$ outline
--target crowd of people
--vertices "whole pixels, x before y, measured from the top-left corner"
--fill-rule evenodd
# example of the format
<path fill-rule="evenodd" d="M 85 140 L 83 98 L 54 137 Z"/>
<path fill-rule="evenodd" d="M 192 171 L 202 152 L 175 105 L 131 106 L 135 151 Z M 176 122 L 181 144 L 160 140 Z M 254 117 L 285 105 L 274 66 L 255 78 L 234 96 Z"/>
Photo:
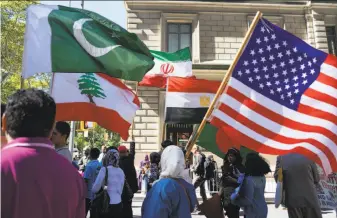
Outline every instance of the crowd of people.
<path fill-rule="evenodd" d="M 6 136 L 8 144 L 2 148 L 1 169 L 2 207 L 1 216 L 7 218 L 85 218 L 90 213 L 90 218 L 133 218 L 132 205 L 132 200 L 135 193 L 141 190 L 146 194 L 141 210 L 143 218 L 189 218 L 194 210 L 203 213 L 197 199 L 195 189 L 199 187 L 203 202 L 208 201 L 205 191 L 205 181 L 210 180 L 215 177 L 216 165 L 212 156 L 206 157 L 197 146 L 193 148 L 193 160 L 191 164 L 185 159 L 185 150 L 175 145 L 169 140 L 164 140 L 161 151 L 152 153 L 140 163 L 140 172 L 138 176 L 135 167 L 135 142 L 131 142 L 128 150 L 126 146 L 121 145 L 117 147 L 102 147 L 101 151 L 96 148 L 84 148 L 84 155 L 77 164 L 72 162 L 71 154 L 66 144 L 70 133 L 70 125 L 65 122 L 55 122 L 56 106 L 54 100 L 44 91 L 32 89 L 18 91 L 9 97 L 7 105 L 1 108 L 2 118 L 2 135 Z M 219 185 L 222 206 L 228 218 L 239 218 L 239 212 L 242 207 L 245 218 L 267 218 L 268 209 L 264 194 L 266 183 L 265 175 L 271 172 L 269 165 L 258 153 L 249 153 L 243 162 L 239 149 L 230 148 L 224 156 L 220 183 L 211 186 Z M 298 154 L 290 154 L 279 157 L 277 163 L 277 169 L 282 167 L 284 171 L 285 196 L 283 204 L 288 209 L 289 218 L 322 218 L 315 187 L 319 180 L 316 166 L 313 162 Z M 193 183 L 191 173 L 195 175 Z"/>

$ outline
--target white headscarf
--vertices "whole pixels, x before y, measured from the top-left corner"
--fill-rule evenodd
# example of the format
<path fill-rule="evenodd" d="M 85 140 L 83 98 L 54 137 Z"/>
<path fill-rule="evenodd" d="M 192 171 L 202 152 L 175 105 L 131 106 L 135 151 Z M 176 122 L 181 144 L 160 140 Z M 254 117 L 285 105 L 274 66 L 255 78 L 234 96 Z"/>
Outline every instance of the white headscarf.
<path fill-rule="evenodd" d="M 166 177 L 175 178 L 184 178 L 184 176 L 185 164 L 184 155 L 182 149 L 175 145 L 172 145 L 165 148 L 161 156 L 161 170 L 160 178 L 168 178 Z"/>

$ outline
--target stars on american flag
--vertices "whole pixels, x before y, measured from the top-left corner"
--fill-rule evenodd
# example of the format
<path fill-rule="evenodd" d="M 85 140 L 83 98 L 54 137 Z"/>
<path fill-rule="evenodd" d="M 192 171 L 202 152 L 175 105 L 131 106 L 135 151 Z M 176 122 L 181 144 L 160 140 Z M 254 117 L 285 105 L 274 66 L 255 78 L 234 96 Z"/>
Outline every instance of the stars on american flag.
<path fill-rule="evenodd" d="M 302 94 L 316 78 L 319 73 L 316 62 L 317 62 L 317 58 L 309 55 L 294 44 L 286 39 L 278 36 L 272 31 L 263 26 L 255 29 L 250 41 L 249 42 L 234 71 L 233 76 L 251 88 L 279 103 L 295 109 L 299 103 Z"/>

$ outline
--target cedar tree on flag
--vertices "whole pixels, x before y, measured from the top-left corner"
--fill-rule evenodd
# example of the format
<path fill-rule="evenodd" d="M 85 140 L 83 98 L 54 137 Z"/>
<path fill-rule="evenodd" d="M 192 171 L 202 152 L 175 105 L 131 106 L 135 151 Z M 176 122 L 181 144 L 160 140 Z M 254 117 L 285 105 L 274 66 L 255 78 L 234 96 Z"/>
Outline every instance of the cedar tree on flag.
<path fill-rule="evenodd" d="M 59 72 L 81 73 L 100 72 L 105 73 L 112 77 L 135 81 L 141 81 L 143 77 L 154 65 L 153 57 L 144 43 L 134 34 L 127 31 L 115 23 L 96 13 L 86 10 L 61 6 L 39 5 L 30 5 L 27 10 L 27 14 L 26 27 L 24 41 L 23 68 L 22 77 L 27 78 L 37 73 L 46 72 L 44 73 Z"/>
<path fill-rule="evenodd" d="M 173 77 L 169 77 L 166 95 L 166 116 L 165 123 L 176 123 L 193 124 L 197 124 L 201 122 L 207 111 L 209 106 L 215 95 L 221 83 L 217 81 L 212 81 L 201 79 L 189 78 Z"/>
<path fill-rule="evenodd" d="M 146 73 L 143 79 L 138 85 L 145 86 L 149 86 L 153 87 L 166 88 L 167 78 L 170 77 L 192 77 L 192 64 L 190 50 L 188 47 L 177 51 L 173 53 L 169 53 L 157 51 L 150 51 L 154 58 L 155 66 L 147 73 Z"/>
<path fill-rule="evenodd" d="M 337 58 L 314 48 L 295 36 L 264 19 L 260 19 L 234 70 L 229 82 L 227 92 L 222 94 L 219 101 L 220 105 L 213 112 L 211 118 L 211 124 L 223 129 L 232 138 L 251 149 L 263 153 L 279 155 L 294 152 L 302 154 L 310 158 L 322 166 L 327 174 L 337 171 Z"/>
<path fill-rule="evenodd" d="M 131 90 L 118 79 L 106 75 L 101 73 L 55 73 L 53 76 L 53 81 L 51 91 L 51 95 L 55 100 L 57 107 L 56 120 L 61 121 L 65 121 L 69 120 L 76 121 L 81 121 L 83 120 L 95 122 L 106 129 L 119 133 L 124 140 L 128 140 L 128 132 L 137 110 L 140 108 L 139 98 Z"/>

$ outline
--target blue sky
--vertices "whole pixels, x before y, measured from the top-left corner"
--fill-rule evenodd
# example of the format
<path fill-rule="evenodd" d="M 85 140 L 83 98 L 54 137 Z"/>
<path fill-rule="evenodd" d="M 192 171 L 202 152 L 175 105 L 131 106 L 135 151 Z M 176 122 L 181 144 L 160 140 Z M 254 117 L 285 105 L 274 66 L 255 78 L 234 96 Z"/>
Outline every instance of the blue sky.
<path fill-rule="evenodd" d="M 124 1 L 84 1 L 84 9 L 93 11 L 113 21 L 119 25 L 126 29 L 126 10 L 124 6 Z M 41 1 L 42 4 L 55 5 L 60 5 L 69 6 L 69 1 Z M 81 1 L 71 1 L 71 7 L 81 8 Z"/>

